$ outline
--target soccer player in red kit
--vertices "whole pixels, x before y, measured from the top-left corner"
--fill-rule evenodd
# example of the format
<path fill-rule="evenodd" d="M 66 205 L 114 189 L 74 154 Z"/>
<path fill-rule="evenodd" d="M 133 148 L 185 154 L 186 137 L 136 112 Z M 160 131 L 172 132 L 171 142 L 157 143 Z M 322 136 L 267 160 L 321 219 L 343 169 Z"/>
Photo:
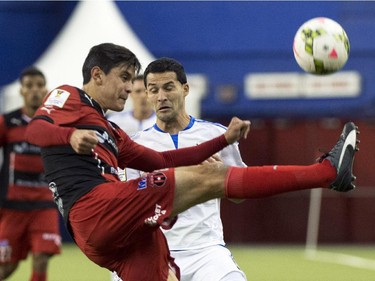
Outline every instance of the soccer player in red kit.
<path fill-rule="evenodd" d="M 234 117 L 223 135 L 196 146 L 177 150 L 158 152 L 135 143 L 116 125 L 105 118 L 106 110 L 121 111 L 132 88 L 132 80 L 141 67 L 134 53 L 124 47 L 108 43 L 92 47 L 83 65 L 83 89 L 65 85 L 61 86 L 52 91 L 38 110 L 27 131 L 29 141 L 41 147 L 47 179 L 61 213 L 74 240 L 87 257 L 97 264 L 117 273 L 125 281 L 170 281 L 179 279 L 179 270 L 170 256 L 167 243 L 159 227 L 172 227 L 177 218 L 177 214 L 192 206 L 214 198 L 257 198 L 290 191 L 322 187 L 343 191 L 354 189 L 352 167 L 357 144 L 357 129 L 353 123 L 347 123 L 336 145 L 319 163 L 306 166 L 227 167 L 220 163 L 211 163 L 194 166 L 188 166 L 200 163 L 225 147 L 247 136 L 251 123 Z M 184 91 L 187 87 L 174 77 L 150 72 L 145 80 L 147 91 L 157 92 Z M 123 168 L 127 167 L 150 172 L 140 178 L 124 182 L 118 178 L 117 167 Z M 168 105 L 163 99 L 155 110 L 168 110 Z M 164 168 L 184 166 L 183 167 L 160 170 Z"/>
<path fill-rule="evenodd" d="M 0 175 L 0 280 L 4 280 L 16 270 L 20 260 L 26 259 L 28 253 L 32 251 L 32 259 L 33 271 L 30 281 L 46 281 L 47 268 L 50 257 L 60 252 L 61 239 L 59 229 L 58 212 L 47 183 L 44 177 L 43 163 L 40 154 L 40 148 L 27 142 L 25 136 L 26 127 L 37 109 L 42 103 L 43 99 L 47 93 L 45 75 L 35 67 L 28 67 L 20 75 L 21 92 L 24 102 L 24 106 L 0 117 L 0 145 L 3 149 L 3 163 Z"/>

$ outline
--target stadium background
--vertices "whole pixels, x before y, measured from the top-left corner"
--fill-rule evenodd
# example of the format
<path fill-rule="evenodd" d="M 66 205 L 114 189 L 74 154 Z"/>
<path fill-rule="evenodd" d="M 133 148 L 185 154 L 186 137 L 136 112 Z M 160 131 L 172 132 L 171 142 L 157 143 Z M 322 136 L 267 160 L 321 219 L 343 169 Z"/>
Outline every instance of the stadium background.
<path fill-rule="evenodd" d="M 202 99 L 199 103 L 201 117 L 227 124 L 233 115 L 251 119 L 253 124 L 250 138 L 240 144 L 244 161 L 249 165 L 286 164 L 308 164 L 314 161 L 320 153 L 317 149 L 328 150 L 335 141 L 344 121 L 353 120 L 361 127 L 361 149 L 355 164 L 358 190 L 352 193 L 340 194 L 328 191 L 323 192 L 319 239 L 323 243 L 375 243 L 374 217 L 375 213 L 375 177 L 373 171 L 375 149 L 372 142 L 375 138 L 374 122 L 375 78 L 375 2 L 369 2 L 212 2 L 205 2 L 114 2 L 115 7 L 153 57 L 169 56 L 180 60 L 189 74 L 202 76 L 204 89 Z M 340 97 L 340 88 L 329 87 L 336 97 L 331 97 L 328 90 L 325 96 L 308 98 L 297 92 L 293 97 L 260 99 L 249 96 L 246 81 L 249 74 L 303 74 L 293 59 L 292 43 L 295 32 L 304 21 L 317 16 L 325 16 L 335 19 L 345 28 L 351 43 L 350 59 L 343 70 L 360 79 L 359 89 L 352 96 Z M 10 109 L 9 98 L 5 93 L 9 85 L 14 83 L 23 67 L 37 63 L 42 56 L 52 45 L 80 3 L 71 1 L 45 2 L 0 2 L 0 73 L 0 87 L 3 87 L 1 105 L 3 111 Z M 310 192 L 298 192 L 259 200 L 249 200 L 237 206 L 225 201 L 222 209 L 226 241 L 240 243 L 304 243 L 306 236 Z M 53 58 L 66 60 L 66 65 L 54 66 L 63 69 L 67 75 L 75 71 L 67 55 L 62 48 Z M 82 47 L 85 33 L 71 39 L 65 49 Z M 107 21 L 94 14 L 89 14 L 91 18 Z M 41 67 L 46 73 L 48 81 L 52 73 Z M 61 83 L 65 83 L 65 76 L 60 74 Z M 65 242 L 70 239 L 64 231 Z M 98 5 L 93 2 L 88 2 L 84 5 Z M 285 89 L 275 89 L 285 94 Z M 18 94 L 14 91 L 12 99 Z M 84 54 L 89 50 L 85 47 Z"/>

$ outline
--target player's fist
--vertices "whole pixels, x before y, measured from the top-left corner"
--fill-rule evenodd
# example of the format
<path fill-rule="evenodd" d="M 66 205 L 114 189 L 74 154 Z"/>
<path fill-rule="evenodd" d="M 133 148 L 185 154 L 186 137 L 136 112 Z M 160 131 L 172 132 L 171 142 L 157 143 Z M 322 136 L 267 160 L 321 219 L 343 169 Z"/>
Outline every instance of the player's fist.
<path fill-rule="evenodd" d="M 73 150 L 79 154 L 90 154 L 92 150 L 93 149 L 94 149 L 98 142 L 98 139 L 96 135 L 95 131 L 91 130 L 80 129 L 76 129 L 72 134 L 70 138 L 70 145 L 72 146 Z"/>
<path fill-rule="evenodd" d="M 229 144 L 231 144 L 241 139 L 241 138 L 245 138 L 246 139 L 248 134 L 250 131 L 250 124 L 251 124 L 249 120 L 242 120 L 236 117 L 233 117 L 228 127 L 228 129 L 224 134 L 226 139 Z"/>

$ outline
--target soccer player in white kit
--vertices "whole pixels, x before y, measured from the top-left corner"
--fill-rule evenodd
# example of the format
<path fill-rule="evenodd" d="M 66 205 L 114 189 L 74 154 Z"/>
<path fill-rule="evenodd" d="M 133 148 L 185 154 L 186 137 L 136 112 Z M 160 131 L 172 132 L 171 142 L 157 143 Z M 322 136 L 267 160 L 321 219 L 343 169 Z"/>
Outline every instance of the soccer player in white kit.
<path fill-rule="evenodd" d="M 225 246 L 222 222 L 220 216 L 220 199 L 214 199 L 204 203 L 194 206 L 180 214 L 173 228 L 164 231 L 171 253 L 180 269 L 181 273 L 181 281 L 246 281 L 246 275 L 239 269 L 230 252 Z M 153 95 L 152 90 L 148 92 L 148 97 L 155 109 L 157 117 L 156 124 L 152 127 L 134 135 L 133 140 L 141 144 L 160 151 L 193 146 L 223 134 L 227 128 L 219 124 L 197 119 L 187 114 L 185 107 L 185 98 L 188 93 L 188 86 L 183 66 L 178 62 L 169 58 L 162 58 L 152 63 L 155 67 L 150 69 L 149 73 L 169 73 L 163 85 L 163 90 Z M 235 166 L 246 166 L 243 162 L 237 144 L 228 146 L 219 153 L 219 157 L 226 165 Z M 173 86 L 168 79 L 171 73 L 182 84 L 186 84 L 186 91 L 180 92 L 168 89 Z M 142 172 L 134 170 L 126 169 L 127 179 L 139 177 Z"/>
<path fill-rule="evenodd" d="M 134 135 L 137 132 L 149 128 L 155 124 L 156 116 L 152 104 L 148 101 L 143 79 L 143 75 L 138 75 L 133 81 L 133 87 L 130 96 L 132 100 L 133 104 L 132 109 L 120 112 L 114 112 L 108 115 L 108 119 L 118 125 L 122 129 L 130 136 Z"/>

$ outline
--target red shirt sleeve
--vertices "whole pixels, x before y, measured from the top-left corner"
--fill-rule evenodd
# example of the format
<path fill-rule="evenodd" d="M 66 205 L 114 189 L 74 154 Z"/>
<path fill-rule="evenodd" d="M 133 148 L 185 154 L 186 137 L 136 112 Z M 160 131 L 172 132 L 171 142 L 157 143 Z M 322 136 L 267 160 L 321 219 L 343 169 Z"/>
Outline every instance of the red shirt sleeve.
<path fill-rule="evenodd" d="M 41 119 L 34 119 L 29 124 L 26 131 L 26 137 L 28 142 L 38 146 L 43 147 L 55 145 L 62 145 L 69 144 L 70 137 L 75 129 L 74 127 L 62 127 L 51 123 L 45 120 Z"/>
<path fill-rule="evenodd" d="M 136 143 L 127 136 L 124 146 L 122 147 L 123 155 L 125 162 L 119 162 L 121 168 L 127 167 L 148 172 L 163 168 L 194 165 L 199 164 L 224 148 L 228 145 L 224 135 L 222 135 L 209 141 L 207 141 L 196 146 L 161 152 L 156 151 Z M 120 153 L 120 159 L 122 158 Z M 125 165 L 121 167 L 121 164 Z"/>
<path fill-rule="evenodd" d="M 73 126 L 76 121 L 80 118 L 80 99 L 77 90 L 73 87 L 67 85 L 63 85 L 50 92 L 45 98 L 42 104 L 36 112 L 33 119 L 28 126 L 26 133 L 27 141 L 35 145 L 42 147 L 54 145 L 60 145 L 69 144 L 69 140 L 71 135 L 75 129 Z"/>

